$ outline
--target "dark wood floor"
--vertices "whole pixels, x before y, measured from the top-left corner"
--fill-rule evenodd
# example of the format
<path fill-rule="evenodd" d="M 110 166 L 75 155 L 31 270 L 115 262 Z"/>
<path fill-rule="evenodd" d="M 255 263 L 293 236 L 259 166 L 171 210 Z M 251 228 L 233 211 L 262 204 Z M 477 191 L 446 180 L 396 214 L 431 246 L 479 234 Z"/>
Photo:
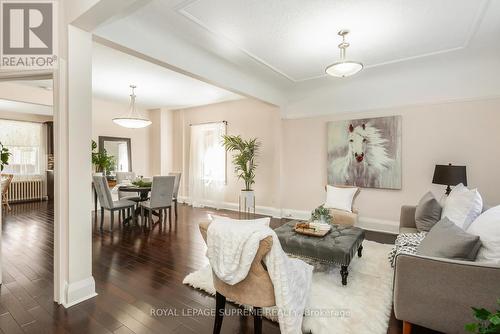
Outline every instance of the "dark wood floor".
<path fill-rule="evenodd" d="M 206 333 L 212 333 L 213 317 L 209 314 L 215 306 L 214 298 L 182 284 L 184 276 L 206 264 L 204 243 L 197 228 L 197 222 L 207 217 L 211 210 L 194 209 L 180 205 L 179 218 L 172 226 L 156 227 L 150 231 L 144 231 L 139 228 L 122 227 L 113 233 L 106 231 L 101 233 L 94 221 L 93 244 L 93 270 L 98 296 L 68 309 L 64 308 L 53 303 L 53 207 L 50 202 L 14 204 L 10 213 L 4 213 L 3 230 L 3 284 L 0 289 L 0 329 L 2 333 Z M 224 319 L 222 333 L 253 333 L 253 322 L 251 318 L 235 316 Z M 263 326 L 263 333 L 279 333 L 279 326 L 265 319 Z M 393 236 L 371 233 L 366 237 L 381 242 L 392 242 Z M 392 317 L 388 334 L 401 333 L 401 324 Z M 161 309 L 169 314 L 162 316 L 152 316 L 152 310 Z M 273 219 L 272 227 L 279 226 L 283 221 Z M 236 213 L 224 211 L 224 214 L 236 216 Z M 414 333 L 432 333 L 417 329 Z M 228 304 L 227 308 L 236 308 Z"/>

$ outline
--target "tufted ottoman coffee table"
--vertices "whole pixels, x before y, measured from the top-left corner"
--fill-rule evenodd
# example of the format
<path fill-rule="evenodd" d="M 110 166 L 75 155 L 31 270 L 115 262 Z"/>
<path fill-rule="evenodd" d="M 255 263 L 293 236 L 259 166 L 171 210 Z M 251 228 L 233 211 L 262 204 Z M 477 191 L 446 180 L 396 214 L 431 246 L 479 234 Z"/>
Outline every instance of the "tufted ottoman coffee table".
<path fill-rule="evenodd" d="M 364 230 L 353 226 L 332 224 L 332 228 L 330 232 L 323 237 L 317 237 L 304 235 L 294 231 L 294 227 L 297 221 L 292 221 L 282 225 L 274 230 L 279 238 L 282 247 L 285 252 L 289 254 L 301 257 L 305 257 L 324 262 L 336 264 L 342 266 L 340 271 L 343 285 L 347 285 L 348 267 L 356 252 L 360 258 L 362 255 L 362 244 L 365 235 Z"/>

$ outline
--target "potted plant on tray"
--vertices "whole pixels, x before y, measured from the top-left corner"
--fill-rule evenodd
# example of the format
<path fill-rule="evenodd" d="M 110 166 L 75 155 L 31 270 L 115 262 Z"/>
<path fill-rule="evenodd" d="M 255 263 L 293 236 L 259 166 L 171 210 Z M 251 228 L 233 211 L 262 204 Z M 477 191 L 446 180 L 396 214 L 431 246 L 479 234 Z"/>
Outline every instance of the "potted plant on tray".
<path fill-rule="evenodd" d="M 328 208 L 326 208 L 322 205 L 321 205 L 311 212 L 311 221 L 318 221 L 322 223 L 330 223 L 332 218 L 332 217 Z"/>
<path fill-rule="evenodd" d="M 255 160 L 258 155 L 261 144 L 255 137 L 247 140 L 242 139 L 240 136 L 223 135 L 223 145 L 227 152 L 235 152 L 233 156 L 234 171 L 239 179 L 243 179 L 245 183 L 245 188 L 241 190 L 241 195 L 244 200 L 245 205 L 244 210 L 248 211 L 255 206 L 255 196 L 254 191 L 251 187 L 255 182 L 255 175 L 257 164 Z"/>

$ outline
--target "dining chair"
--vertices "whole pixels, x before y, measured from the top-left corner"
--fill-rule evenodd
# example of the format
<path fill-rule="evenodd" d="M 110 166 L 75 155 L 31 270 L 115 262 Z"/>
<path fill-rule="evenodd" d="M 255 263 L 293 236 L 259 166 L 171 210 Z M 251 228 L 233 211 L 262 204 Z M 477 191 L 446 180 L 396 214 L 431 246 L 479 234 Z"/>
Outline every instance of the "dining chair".
<path fill-rule="evenodd" d="M 110 231 L 114 230 L 113 229 L 114 221 L 114 212 L 120 210 L 127 210 L 129 217 L 132 213 L 132 219 L 135 223 L 134 207 L 135 209 L 136 202 L 124 199 L 113 201 L 111 193 L 105 176 L 93 176 L 94 187 L 98 196 L 99 201 L 101 208 L 100 227 L 101 231 L 103 228 L 104 214 L 104 210 L 110 211 Z"/>
<path fill-rule="evenodd" d="M 153 210 L 159 210 L 159 221 L 161 224 L 163 216 L 166 220 L 166 210 L 168 210 L 168 214 L 169 222 L 172 222 L 171 208 L 172 208 L 175 177 L 173 176 L 153 176 L 150 200 L 138 203 L 141 209 L 141 222 L 145 228 L 146 227 L 144 213 L 146 208 L 148 211 L 148 219 L 151 226 L 153 221 L 152 216 Z"/>
<path fill-rule="evenodd" d="M 173 197 L 174 209 L 176 218 L 177 220 L 178 214 L 177 206 L 178 200 L 178 195 L 180 184 L 181 177 L 182 173 L 180 172 L 171 172 L 167 174 L 170 176 L 175 176 L 174 190 Z"/>
<path fill-rule="evenodd" d="M 116 181 L 117 185 L 126 184 L 127 182 L 130 183 L 136 178 L 136 173 L 134 172 L 115 172 Z M 130 193 L 125 192 L 118 190 L 118 198 L 119 200 L 123 199 L 133 201 L 137 203 L 141 201 L 141 197 L 137 195 L 130 195 Z M 123 210 L 119 212 L 119 217 L 124 215 L 124 210 Z"/>
<path fill-rule="evenodd" d="M 0 205 L 5 206 L 7 210 L 8 211 L 12 211 L 11 210 L 8 199 L 8 191 L 14 175 L 12 174 L 1 174 L 0 177 L 1 182 L 0 191 Z"/>

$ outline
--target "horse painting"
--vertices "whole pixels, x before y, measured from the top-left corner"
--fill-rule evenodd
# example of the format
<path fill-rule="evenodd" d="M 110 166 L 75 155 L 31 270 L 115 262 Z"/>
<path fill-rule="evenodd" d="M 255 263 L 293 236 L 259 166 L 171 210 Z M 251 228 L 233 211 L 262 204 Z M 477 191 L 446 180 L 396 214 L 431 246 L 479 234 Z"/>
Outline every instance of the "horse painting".
<path fill-rule="evenodd" d="M 367 119 L 333 122 L 328 123 L 328 184 L 351 185 L 360 187 L 373 188 L 401 189 L 401 116 L 396 116 Z"/>

